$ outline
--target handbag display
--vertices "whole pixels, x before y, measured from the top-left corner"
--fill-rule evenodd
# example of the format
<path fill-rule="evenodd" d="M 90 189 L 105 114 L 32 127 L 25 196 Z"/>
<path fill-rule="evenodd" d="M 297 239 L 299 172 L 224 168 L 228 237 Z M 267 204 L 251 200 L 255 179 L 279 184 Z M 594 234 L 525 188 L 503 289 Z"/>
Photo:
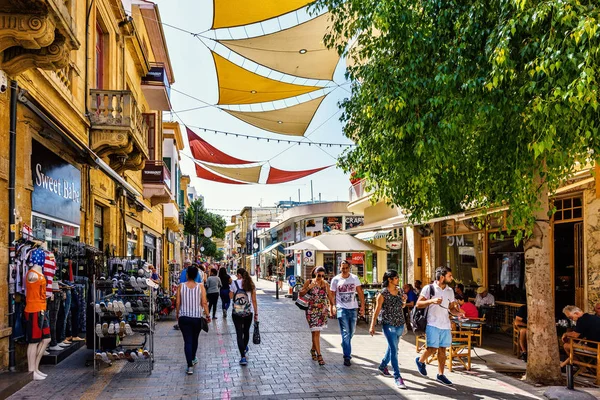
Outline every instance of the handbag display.
<path fill-rule="evenodd" d="M 257 321 L 254 322 L 253 339 L 253 344 L 257 345 L 261 343 L 261 340 L 259 328 L 259 322 Z"/>

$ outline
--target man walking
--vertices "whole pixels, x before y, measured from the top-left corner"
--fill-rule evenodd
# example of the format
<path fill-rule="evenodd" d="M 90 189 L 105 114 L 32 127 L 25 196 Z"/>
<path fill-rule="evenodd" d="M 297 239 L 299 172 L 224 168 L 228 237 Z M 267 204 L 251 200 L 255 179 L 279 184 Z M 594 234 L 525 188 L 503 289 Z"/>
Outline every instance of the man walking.
<path fill-rule="evenodd" d="M 452 382 L 445 377 L 444 372 L 444 368 L 446 360 L 446 348 L 450 346 L 452 341 L 451 328 L 451 323 L 448 314 L 450 311 L 453 315 L 464 316 L 457 304 L 454 295 L 454 291 L 448 285 L 453 279 L 450 268 L 444 267 L 439 267 L 436 271 L 436 280 L 433 284 L 425 286 L 421 292 L 416 307 L 421 308 L 428 307 L 427 314 L 426 341 L 427 349 L 421 357 L 416 357 L 416 363 L 419 373 L 424 376 L 427 376 L 425 361 L 437 351 L 438 370 L 437 381 L 446 385 L 452 385 Z"/>
<path fill-rule="evenodd" d="M 345 366 L 351 366 L 351 342 L 355 329 L 357 321 L 357 314 L 364 315 L 365 300 L 363 291 L 360 281 L 356 275 L 350 273 L 350 266 L 348 262 L 344 260 L 341 264 L 341 273 L 333 278 L 331 282 L 330 289 L 335 297 L 336 301 L 337 317 L 342 337 L 342 344 L 344 363 Z M 357 313 L 359 307 L 356 298 L 357 293 L 360 300 L 360 311 Z"/>

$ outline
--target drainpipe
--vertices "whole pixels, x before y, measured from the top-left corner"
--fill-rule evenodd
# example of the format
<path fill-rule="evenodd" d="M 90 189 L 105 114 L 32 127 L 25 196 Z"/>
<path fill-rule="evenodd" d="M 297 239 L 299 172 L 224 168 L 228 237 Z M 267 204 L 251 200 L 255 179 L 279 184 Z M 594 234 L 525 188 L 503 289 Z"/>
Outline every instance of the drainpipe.
<path fill-rule="evenodd" d="M 14 247 L 13 243 L 15 239 L 16 228 L 15 221 L 15 201 L 16 195 L 15 191 L 16 173 L 16 138 L 18 85 L 16 80 L 11 81 L 9 120 L 9 179 L 8 183 L 9 205 L 8 209 L 9 215 L 9 233 L 8 237 L 9 257 L 9 263 L 13 264 Z M 10 371 L 15 371 L 16 365 L 14 336 L 15 316 L 14 317 L 15 310 L 13 290 L 10 286 L 10 279 L 11 269 L 9 265 L 8 271 L 9 275 L 8 280 L 9 285 L 8 296 L 8 320 L 11 330 L 11 334 L 9 338 L 9 367 Z"/>

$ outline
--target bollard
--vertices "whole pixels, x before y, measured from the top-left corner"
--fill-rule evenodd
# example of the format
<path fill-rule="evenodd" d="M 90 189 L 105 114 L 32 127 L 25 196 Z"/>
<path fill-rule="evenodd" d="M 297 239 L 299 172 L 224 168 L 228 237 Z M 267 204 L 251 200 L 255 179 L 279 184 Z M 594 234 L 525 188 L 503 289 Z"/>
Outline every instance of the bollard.
<path fill-rule="evenodd" d="M 566 367 L 567 387 L 567 389 L 572 390 L 574 390 L 574 384 L 573 369 L 573 365 L 571 364 L 567 364 Z"/>
<path fill-rule="evenodd" d="M 279 279 L 278 279 L 275 281 L 276 285 L 276 299 L 279 299 Z"/>

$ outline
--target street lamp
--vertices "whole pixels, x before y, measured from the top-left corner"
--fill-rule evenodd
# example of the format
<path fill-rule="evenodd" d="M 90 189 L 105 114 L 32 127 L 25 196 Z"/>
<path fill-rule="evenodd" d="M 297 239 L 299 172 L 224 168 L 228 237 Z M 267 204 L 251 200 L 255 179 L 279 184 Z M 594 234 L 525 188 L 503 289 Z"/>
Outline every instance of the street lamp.
<path fill-rule="evenodd" d="M 260 268 L 258 260 L 256 260 L 256 254 L 255 257 L 255 264 L 257 268 L 256 269 L 257 282 L 258 282 L 259 276 Z M 259 248 L 259 244 L 255 242 L 253 245 L 253 247 L 255 251 Z"/>

